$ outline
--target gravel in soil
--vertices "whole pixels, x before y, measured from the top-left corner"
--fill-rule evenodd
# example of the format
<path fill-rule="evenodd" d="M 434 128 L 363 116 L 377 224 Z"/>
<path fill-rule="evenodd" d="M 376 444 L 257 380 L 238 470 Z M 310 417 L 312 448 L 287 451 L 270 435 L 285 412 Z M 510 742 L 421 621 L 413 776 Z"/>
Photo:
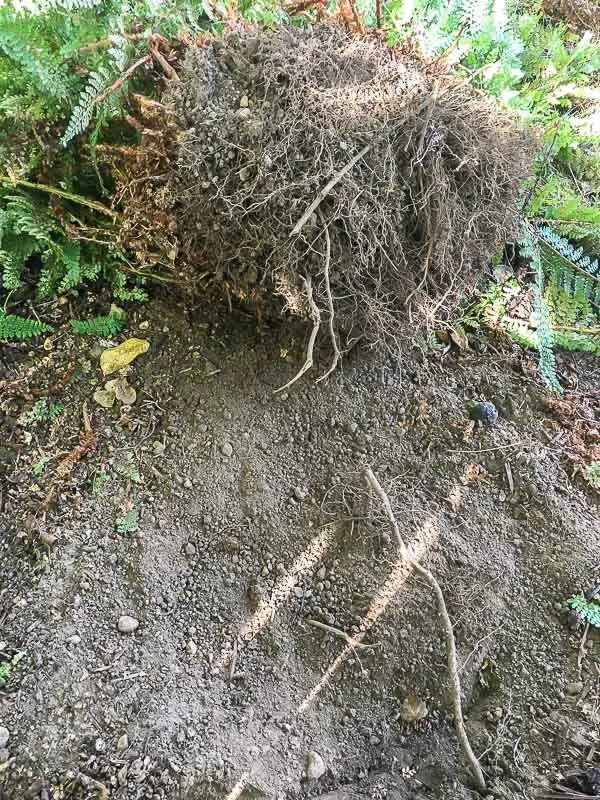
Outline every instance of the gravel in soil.
<path fill-rule="evenodd" d="M 597 633 L 589 631 L 582 651 L 582 630 L 569 628 L 564 599 L 594 582 L 600 562 L 598 502 L 567 470 L 561 430 L 521 354 L 512 348 L 410 357 L 402 370 L 384 354 L 352 352 L 329 381 L 315 385 L 309 374 L 286 394 L 272 394 L 295 373 L 302 360 L 305 330 L 292 327 L 263 330 L 241 312 L 201 314 L 164 308 L 137 311 L 127 335 L 149 338 L 151 349 L 128 368 L 128 382 L 137 390 L 136 404 L 99 408 L 91 399 L 101 382 L 97 360 L 103 344 L 65 334 L 36 347 L 16 345 L 6 350 L 1 463 L 0 659 L 6 673 L 0 684 L 0 783 L 7 798 L 295 798 L 475 798 L 453 734 L 442 629 L 429 587 L 405 573 L 377 503 L 366 491 L 360 470 L 369 464 L 389 494 L 402 531 L 442 584 L 457 639 L 468 731 L 488 777 L 490 797 L 524 798 L 583 760 L 598 761 L 600 655 Z M 47 510 L 42 503 L 61 457 L 80 442 L 84 400 L 97 438 L 95 448 L 74 463 Z M 47 402 L 65 405 L 54 418 L 32 421 L 33 387 L 48 387 L 72 369 L 72 375 Z M 473 425 L 463 403 L 469 399 L 490 399 L 500 411 L 495 426 Z M 373 647 L 353 648 L 307 621 L 333 626 Z M 420 711 L 408 722 L 407 706 Z"/>

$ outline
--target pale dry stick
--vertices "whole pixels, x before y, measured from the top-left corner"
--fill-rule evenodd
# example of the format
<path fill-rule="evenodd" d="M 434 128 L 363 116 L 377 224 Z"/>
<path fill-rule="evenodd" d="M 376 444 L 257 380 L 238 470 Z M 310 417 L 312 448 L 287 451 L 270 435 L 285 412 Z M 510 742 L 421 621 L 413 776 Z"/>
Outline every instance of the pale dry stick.
<path fill-rule="evenodd" d="M 151 56 L 146 54 L 131 65 L 119 76 L 116 81 L 97 95 L 92 101 L 92 105 L 96 106 L 120 88 L 135 71 L 141 66 L 147 63 L 151 60 Z"/>
<path fill-rule="evenodd" d="M 288 389 L 308 371 L 312 368 L 314 361 L 314 346 L 321 322 L 321 313 L 313 298 L 312 285 L 310 277 L 306 278 L 302 278 L 305 285 L 307 299 L 310 309 L 310 314 L 313 320 L 313 328 L 311 332 L 307 348 L 305 361 L 302 367 L 290 381 L 283 386 L 277 389 L 272 393 L 276 394 Z"/>
<path fill-rule="evenodd" d="M 486 787 L 485 781 L 480 764 L 471 747 L 465 727 L 463 718 L 461 702 L 461 687 L 458 669 L 456 647 L 452 624 L 448 614 L 443 594 L 440 586 L 433 574 L 416 560 L 406 545 L 402 536 L 388 497 L 371 469 L 367 468 L 364 473 L 367 484 L 377 495 L 383 507 L 393 535 L 399 548 L 401 555 L 418 574 L 428 583 L 435 593 L 439 611 L 444 624 L 446 644 L 448 669 L 450 674 L 452 699 L 456 732 L 463 753 L 473 772 L 479 789 L 483 791 Z"/>
<path fill-rule="evenodd" d="M 308 207 L 296 224 L 290 233 L 289 238 L 298 235 L 312 214 L 320 205 L 325 198 L 339 182 L 371 148 L 373 144 L 368 144 L 363 147 L 345 166 L 334 175 L 318 194 Z"/>
<path fill-rule="evenodd" d="M 338 346 L 334 325 L 334 316 L 335 316 L 333 299 L 331 289 L 330 280 L 331 242 L 327 224 L 324 229 L 326 244 L 326 248 L 324 272 L 325 285 L 327 294 L 329 311 L 329 323 L 330 335 L 334 351 L 334 355 L 333 360 L 327 372 L 317 379 L 316 384 L 327 378 L 336 368 L 341 357 L 341 353 Z"/>
<path fill-rule="evenodd" d="M 351 647 L 357 649 L 373 649 L 379 645 L 375 644 L 365 644 L 340 629 L 310 618 L 303 620 L 310 625 L 342 639 Z"/>

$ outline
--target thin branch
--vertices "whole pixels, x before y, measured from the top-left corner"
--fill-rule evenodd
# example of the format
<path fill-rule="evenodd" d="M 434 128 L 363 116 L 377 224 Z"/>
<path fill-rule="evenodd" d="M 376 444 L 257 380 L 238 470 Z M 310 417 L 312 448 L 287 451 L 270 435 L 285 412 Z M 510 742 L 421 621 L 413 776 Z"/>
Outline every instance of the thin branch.
<path fill-rule="evenodd" d="M 141 66 L 151 60 L 151 55 L 146 54 L 128 67 L 111 86 L 107 87 L 95 97 L 92 104 L 94 105 L 98 105 L 105 100 L 122 86 L 133 73 Z"/>
<path fill-rule="evenodd" d="M 21 186 L 51 194 L 90 208 L 108 216 L 114 219 L 118 217 L 117 212 L 101 204 L 86 197 L 53 187 L 48 185 L 36 183 L 21 179 L 0 175 L 0 182 L 6 185 Z"/>
<path fill-rule="evenodd" d="M 359 641 L 340 629 L 335 627 L 310 618 L 303 620 L 310 625 L 342 639 L 350 646 L 357 649 L 373 649 L 378 645 L 372 644 L 365 644 Z"/>
<path fill-rule="evenodd" d="M 369 144 L 363 147 L 343 168 L 334 175 L 308 207 L 302 216 L 298 221 L 290 233 L 289 238 L 298 235 L 312 214 L 320 205 L 325 198 L 340 181 L 371 148 L 373 146 Z"/>
<path fill-rule="evenodd" d="M 364 473 L 367 484 L 377 495 L 382 505 L 389 523 L 393 536 L 396 541 L 402 556 L 416 572 L 430 585 L 436 597 L 439 612 L 443 620 L 446 643 L 448 669 L 450 674 L 450 685 L 456 731 L 462 751 L 475 777 L 478 788 L 483 791 L 486 787 L 485 781 L 480 764 L 471 747 L 465 727 L 463 718 L 461 700 L 461 687 L 457 660 L 456 647 L 452 623 L 449 617 L 442 590 L 438 582 L 431 572 L 420 564 L 407 547 L 403 539 L 388 496 L 383 489 L 371 469 L 367 468 Z"/>
<path fill-rule="evenodd" d="M 159 52 L 158 47 L 153 47 L 151 51 L 153 56 L 157 61 L 168 78 L 176 82 L 180 82 L 179 76 L 173 67 L 169 63 L 165 57 Z"/>
<path fill-rule="evenodd" d="M 336 368 L 340 358 L 341 354 L 337 341 L 334 325 L 334 319 L 335 313 L 330 281 L 331 242 L 327 224 L 324 228 L 326 247 L 324 271 L 324 276 L 328 302 L 329 314 L 329 325 L 330 335 L 334 351 L 334 356 L 331 364 L 326 373 L 316 380 L 317 384 L 329 376 Z"/>
<path fill-rule="evenodd" d="M 310 310 L 310 315 L 313 320 L 313 326 L 307 348 L 305 361 L 302 367 L 290 381 L 283 386 L 273 391 L 275 394 L 282 392 L 290 387 L 308 371 L 312 368 L 314 361 L 314 346 L 321 322 L 321 316 L 320 311 L 313 298 L 312 285 L 310 278 L 302 278 L 305 285 L 308 303 Z"/>

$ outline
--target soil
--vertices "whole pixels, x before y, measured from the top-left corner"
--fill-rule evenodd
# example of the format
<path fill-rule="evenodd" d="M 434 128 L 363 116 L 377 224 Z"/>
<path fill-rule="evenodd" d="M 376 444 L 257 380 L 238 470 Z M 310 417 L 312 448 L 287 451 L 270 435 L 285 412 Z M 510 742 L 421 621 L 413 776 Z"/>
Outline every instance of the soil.
<path fill-rule="evenodd" d="M 2 796 L 10 800 L 25 798 L 187 798 L 414 798 L 476 799 L 453 732 L 442 626 L 430 588 L 405 571 L 377 501 L 366 492 L 361 469 L 370 465 L 391 498 L 402 531 L 442 585 L 457 640 L 467 729 L 487 775 L 490 798 L 528 798 L 574 769 L 598 765 L 600 717 L 600 639 L 596 631 L 568 626 L 566 598 L 594 584 L 600 570 L 598 497 L 571 468 L 568 425 L 552 411 L 526 355 L 512 345 L 479 340 L 467 351 L 426 352 L 416 348 L 401 368 L 388 355 L 354 349 L 327 382 L 314 383 L 330 362 L 329 355 L 288 392 L 272 394 L 293 376 L 304 359 L 306 328 L 261 326 L 241 309 L 185 310 L 165 303 L 132 312 L 125 336 L 148 338 L 151 348 L 132 363 L 127 378 L 138 394 L 133 405 L 100 409 L 91 398 L 102 381 L 97 358 L 107 343 L 72 335 L 64 329 L 44 343 L 5 346 L 1 363 L 4 372 L 1 462 L 0 661 L 13 664 L 0 696 Z M 598 373 L 585 361 L 568 360 L 561 368 L 581 383 L 566 399 L 590 428 L 598 424 Z M 80 440 L 84 402 L 97 440 L 94 451 L 78 453 L 46 510 L 42 500 L 57 477 L 57 467 Z M 484 398 L 495 402 L 501 417 L 494 427 L 472 427 L 463 401 Z M 65 404 L 57 419 L 36 422 L 26 416 L 45 387 L 56 390 L 47 402 Z M 373 647 L 354 647 L 310 624 L 311 619 L 335 627 Z M 132 632 L 120 632 L 125 614 L 140 623 Z M 39 477 L 32 465 L 51 456 Z"/>

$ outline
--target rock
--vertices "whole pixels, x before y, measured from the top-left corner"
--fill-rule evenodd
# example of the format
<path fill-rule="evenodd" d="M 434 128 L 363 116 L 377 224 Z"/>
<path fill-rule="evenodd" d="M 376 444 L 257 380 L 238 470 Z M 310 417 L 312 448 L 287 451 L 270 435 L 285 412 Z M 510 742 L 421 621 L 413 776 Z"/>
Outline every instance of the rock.
<path fill-rule="evenodd" d="M 223 445 L 221 449 L 221 453 L 226 457 L 231 457 L 233 453 L 233 448 L 231 444 L 227 442 L 227 443 L 223 444 Z"/>
<path fill-rule="evenodd" d="M 195 545 L 191 542 L 187 542 L 184 549 L 185 550 L 185 554 L 189 556 L 192 556 L 196 554 L 196 549 Z"/>
<path fill-rule="evenodd" d="M 117 751 L 122 752 L 128 749 L 129 745 L 128 737 L 125 732 L 117 741 Z"/>
<path fill-rule="evenodd" d="M 190 639 L 187 643 L 186 648 L 187 652 L 192 656 L 195 656 L 197 653 L 197 646 L 194 640 Z"/>
<path fill-rule="evenodd" d="M 0 748 L 5 748 L 9 740 L 10 736 L 9 730 L 5 726 L 0 726 Z"/>
<path fill-rule="evenodd" d="M 318 580 L 324 580 L 326 576 L 326 568 L 325 566 L 321 566 L 318 571 L 317 570 L 316 576 Z"/>
<path fill-rule="evenodd" d="M 315 781 L 322 777 L 326 771 L 326 765 L 321 755 L 315 751 L 308 751 L 306 759 L 306 776 L 308 781 Z"/>
<path fill-rule="evenodd" d="M 243 95 L 240 99 L 240 108 L 248 108 L 249 104 L 249 99 L 247 95 Z"/>
<path fill-rule="evenodd" d="M 5 763 L 9 760 L 10 756 L 9 750 L 6 748 L 0 748 L 0 765 Z"/>
<path fill-rule="evenodd" d="M 582 681 L 572 682 L 567 684 L 566 690 L 568 695 L 577 695 L 581 693 L 584 689 L 584 685 Z"/>
<path fill-rule="evenodd" d="M 134 617 L 127 615 L 122 615 L 119 619 L 117 625 L 119 631 L 123 634 L 129 634 L 135 632 L 139 626 L 139 621 Z"/>
<path fill-rule="evenodd" d="M 94 744 L 94 748 L 97 753 L 103 753 L 106 749 L 106 744 L 105 740 L 100 737 L 96 739 Z"/>
<path fill-rule="evenodd" d="M 296 486 L 293 491 L 293 494 L 296 500 L 301 501 L 305 499 L 307 495 L 306 491 L 299 486 Z"/>

